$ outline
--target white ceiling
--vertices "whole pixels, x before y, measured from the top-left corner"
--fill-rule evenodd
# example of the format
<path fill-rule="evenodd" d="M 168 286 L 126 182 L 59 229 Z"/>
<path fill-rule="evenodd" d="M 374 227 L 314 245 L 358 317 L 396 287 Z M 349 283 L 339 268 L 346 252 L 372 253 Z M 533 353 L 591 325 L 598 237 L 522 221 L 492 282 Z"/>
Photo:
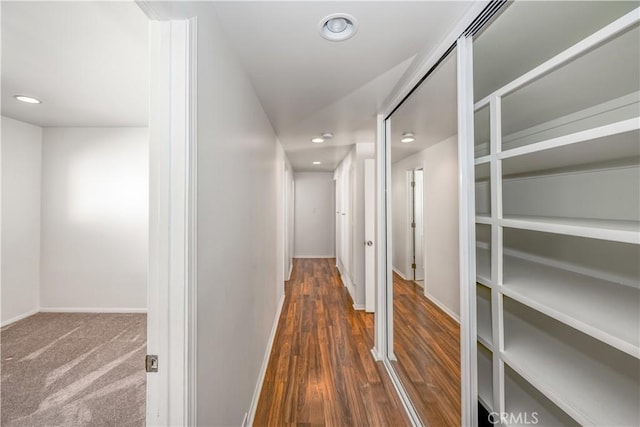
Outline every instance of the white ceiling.
<path fill-rule="evenodd" d="M 75 126 L 79 127 L 98 126 L 147 126 L 148 104 L 148 19 L 133 1 L 123 2 L 2 2 L 1 28 L 2 44 L 2 67 L 1 74 L 2 96 L 2 115 L 42 126 Z M 12 98 L 16 94 L 27 94 L 42 100 L 42 104 L 34 105 L 21 103 Z"/>
<path fill-rule="evenodd" d="M 333 170 L 355 143 L 375 141 L 375 114 L 412 63 L 414 57 L 437 47 L 443 37 L 471 6 L 471 2 L 362 1 L 340 2 L 322 1 L 278 2 L 258 2 L 166 3 L 161 7 L 190 13 L 212 6 L 224 32 L 247 72 L 270 120 L 296 170 Z M 2 2 L 2 115 L 44 126 L 144 126 L 147 122 L 148 94 L 148 41 L 147 18 L 134 2 Z M 325 41 L 316 29 L 321 18 L 336 12 L 351 13 L 359 22 L 359 30 L 353 38 L 339 43 Z M 44 101 L 41 105 L 26 105 L 13 100 L 13 94 L 30 94 Z M 309 139 L 323 132 L 333 132 L 336 136 L 322 145 L 312 144 Z M 313 166 L 312 161 L 321 161 L 323 165 Z"/>
<path fill-rule="evenodd" d="M 222 28 L 246 70 L 295 170 L 333 170 L 355 142 L 374 142 L 375 134 L 375 114 L 409 66 L 416 53 L 436 48 L 448 31 L 471 6 L 470 2 L 363 1 L 359 2 L 301 1 L 297 2 L 216 2 L 214 7 Z M 359 30 L 353 38 L 339 43 L 325 41 L 316 28 L 323 17 L 336 12 L 351 13 L 359 22 Z M 309 139 L 323 132 L 333 132 L 336 137 L 324 144 L 312 144 Z M 316 160 L 324 162 L 320 167 L 311 165 Z"/>

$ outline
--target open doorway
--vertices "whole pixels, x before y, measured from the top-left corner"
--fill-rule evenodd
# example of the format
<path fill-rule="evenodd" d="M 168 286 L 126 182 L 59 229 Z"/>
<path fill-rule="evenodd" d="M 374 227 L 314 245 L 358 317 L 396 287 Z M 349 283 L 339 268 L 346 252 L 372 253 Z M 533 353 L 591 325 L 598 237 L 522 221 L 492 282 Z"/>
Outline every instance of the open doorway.
<path fill-rule="evenodd" d="M 149 106 L 149 20 L 134 2 L 2 2 L 2 362 L 1 405 L 2 425 L 146 425 L 147 376 L 144 363 L 147 350 L 150 155 Z"/>

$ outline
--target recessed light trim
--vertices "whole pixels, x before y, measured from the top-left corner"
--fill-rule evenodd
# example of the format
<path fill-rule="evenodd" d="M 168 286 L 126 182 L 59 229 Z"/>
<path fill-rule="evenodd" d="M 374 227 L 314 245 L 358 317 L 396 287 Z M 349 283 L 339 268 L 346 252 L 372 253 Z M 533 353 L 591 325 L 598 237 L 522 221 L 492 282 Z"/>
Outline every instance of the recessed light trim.
<path fill-rule="evenodd" d="M 410 143 L 415 141 L 416 140 L 415 135 L 411 132 L 404 132 L 402 135 L 401 142 L 404 143 Z"/>
<path fill-rule="evenodd" d="M 324 139 L 321 137 L 314 137 L 316 138 L 312 138 L 311 141 L 312 142 L 316 144 L 319 144 L 324 142 Z"/>
<path fill-rule="evenodd" d="M 319 165 L 322 163 L 319 161 L 313 161 L 313 163 L 312 161 L 313 165 Z"/>
<path fill-rule="evenodd" d="M 38 99 L 30 96 L 24 95 L 14 95 L 15 99 L 21 102 L 32 104 L 39 104 L 42 102 Z"/>
<path fill-rule="evenodd" d="M 336 13 L 327 16 L 320 21 L 319 26 L 319 30 L 322 37 L 330 41 L 343 41 L 352 37 L 356 34 L 358 27 L 358 21 L 351 15 L 344 13 Z"/>
<path fill-rule="evenodd" d="M 326 132 L 322 134 L 321 133 L 321 138 L 326 139 L 324 140 L 330 139 L 334 137 L 334 134 L 330 132 Z"/>

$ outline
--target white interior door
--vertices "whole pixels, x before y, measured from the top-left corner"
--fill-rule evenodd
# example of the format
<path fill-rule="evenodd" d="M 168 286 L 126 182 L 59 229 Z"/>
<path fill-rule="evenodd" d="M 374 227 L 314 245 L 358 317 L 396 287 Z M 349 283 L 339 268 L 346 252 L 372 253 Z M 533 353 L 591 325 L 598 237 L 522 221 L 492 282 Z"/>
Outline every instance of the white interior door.
<path fill-rule="evenodd" d="M 365 280 L 365 308 L 366 312 L 374 312 L 375 308 L 375 249 L 374 245 L 375 227 L 375 194 L 376 190 L 375 183 L 375 159 L 366 159 L 364 162 L 364 195 L 365 241 Z"/>
<path fill-rule="evenodd" d="M 414 170 L 414 180 L 415 184 L 414 191 L 414 202 L 413 206 L 414 210 L 414 218 L 416 225 L 414 230 L 415 236 L 414 244 L 415 258 L 415 262 L 416 266 L 415 271 L 415 280 L 421 281 L 425 279 L 424 246 L 424 173 L 422 169 Z"/>

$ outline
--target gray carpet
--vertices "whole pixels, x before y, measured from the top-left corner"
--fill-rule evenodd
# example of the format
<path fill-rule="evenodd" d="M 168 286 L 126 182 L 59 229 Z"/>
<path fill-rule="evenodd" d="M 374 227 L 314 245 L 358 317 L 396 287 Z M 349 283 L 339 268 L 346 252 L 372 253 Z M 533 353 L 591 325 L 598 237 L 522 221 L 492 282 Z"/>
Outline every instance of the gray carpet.
<path fill-rule="evenodd" d="M 1 372 L 0 394 L 2 426 L 145 426 L 146 376 L 144 369 L 144 359 L 146 352 L 146 314 L 40 313 L 4 327 L 0 330 Z"/>

